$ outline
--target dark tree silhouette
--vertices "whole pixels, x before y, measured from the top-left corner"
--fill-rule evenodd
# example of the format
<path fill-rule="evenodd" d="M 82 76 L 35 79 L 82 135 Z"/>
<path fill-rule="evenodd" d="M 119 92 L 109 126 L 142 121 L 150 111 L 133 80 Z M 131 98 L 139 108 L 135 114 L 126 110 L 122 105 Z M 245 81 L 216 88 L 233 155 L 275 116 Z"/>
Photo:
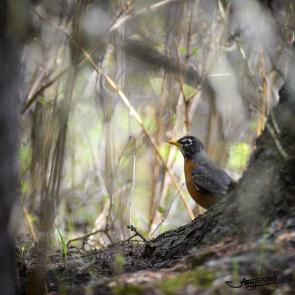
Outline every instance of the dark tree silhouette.
<path fill-rule="evenodd" d="M 13 207 L 16 199 L 17 191 L 17 131 L 18 127 L 17 112 L 17 107 L 19 99 L 20 89 L 20 54 L 18 46 L 8 33 L 8 1 L 1 1 L 0 4 L 0 98 L 1 102 L 0 113 L 0 153 L 1 157 L 0 166 L 0 278 L 1 294 L 16 294 L 17 290 L 15 262 L 15 250 L 13 230 L 13 226 L 14 222 L 12 212 Z"/>

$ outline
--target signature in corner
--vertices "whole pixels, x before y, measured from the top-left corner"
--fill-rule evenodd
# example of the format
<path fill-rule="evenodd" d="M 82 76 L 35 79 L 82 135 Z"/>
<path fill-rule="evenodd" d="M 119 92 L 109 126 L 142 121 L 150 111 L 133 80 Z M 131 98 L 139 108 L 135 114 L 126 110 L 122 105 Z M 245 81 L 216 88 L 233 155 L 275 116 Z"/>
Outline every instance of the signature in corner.
<path fill-rule="evenodd" d="M 247 279 L 244 277 L 242 281 L 240 281 L 240 285 L 235 286 L 234 284 L 233 286 L 231 281 L 227 281 L 225 282 L 229 287 L 234 288 L 240 288 L 244 285 L 247 290 L 255 290 L 256 288 L 257 287 L 274 284 L 278 284 L 278 281 L 277 281 L 279 273 L 278 271 L 274 272 L 273 276 L 262 277 Z"/>

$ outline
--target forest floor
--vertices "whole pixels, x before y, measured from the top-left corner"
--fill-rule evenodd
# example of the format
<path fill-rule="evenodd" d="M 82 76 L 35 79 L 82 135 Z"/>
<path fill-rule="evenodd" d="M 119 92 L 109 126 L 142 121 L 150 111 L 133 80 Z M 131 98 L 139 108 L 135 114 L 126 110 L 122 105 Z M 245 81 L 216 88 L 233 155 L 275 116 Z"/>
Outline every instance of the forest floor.
<path fill-rule="evenodd" d="M 131 240 L 110 246 L 104 249 L 89 251 L 71 247 L 66 251 L 56 251 L 49 256 L 46 284 L 48 294 L 156 294 L 290 294 L 295 294 L 295 220 L 294 216 L 275 219 L 267 228 L 266 227 L 262 236 L 258 237 L 251 233 L 247 235 L 228 237 L 209 245 L 194 246 L 180 254 L 169 257 L 153 254 L 158 241 L 167 236 L 167 232 L 148 242 L 142 242 Z M 34 250 L 18 254 L 18 264 L 22 289 L 25 294 L 28 275 L 34 266 Z M 192 224 L 199 224 L 206 213 L 194 220 Z M 168 235 L 177 234 L 177 230 L 168 232 Z M 249 282 L 248 279 L 256 279 Z"/>

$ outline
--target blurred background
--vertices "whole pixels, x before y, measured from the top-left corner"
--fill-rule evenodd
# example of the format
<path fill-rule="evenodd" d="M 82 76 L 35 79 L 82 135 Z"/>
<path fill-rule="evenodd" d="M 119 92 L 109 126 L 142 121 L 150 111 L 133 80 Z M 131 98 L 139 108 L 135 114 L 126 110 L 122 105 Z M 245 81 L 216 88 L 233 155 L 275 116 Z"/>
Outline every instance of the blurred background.
<path fill-rule="evenodd" d="M 145 237 L 154 237 L 160 233 L 184 224 L 204 211 L 191 200 L 184 184 L 182 153 L 167 144 L 167 140 L 190 134 L 198 137 L 205 145 L 209 155 L 235 179 L 239 179 L 255 146 L 255 140 L 263 129 L 269 109 L 278 102 L 278 91 L 282 84 L 279 73 L 273 64 L 280 61 L 294 40 L 294 1 L 238 1 L 214 0 L 177 1 L 89 0 L 39 1 L 32 6 L 28 16 L 30 28 L 23 55 L 24 89 L 21 102 L 20 163 L 20 219 L 19 246 L 28 248 L 43 235 L 52 234 L 52 243 L 57 245 L 95 231 L 95 234 L 73 242 L 76 246 L 100 247 L 129 238 L 131 234 L 126 225 L 133 224 Z M 13 10 L 20 13 L 24 1 L 14 1 Z M 266 9 L 268 2 L 273 6 L 275 14 Z"/>

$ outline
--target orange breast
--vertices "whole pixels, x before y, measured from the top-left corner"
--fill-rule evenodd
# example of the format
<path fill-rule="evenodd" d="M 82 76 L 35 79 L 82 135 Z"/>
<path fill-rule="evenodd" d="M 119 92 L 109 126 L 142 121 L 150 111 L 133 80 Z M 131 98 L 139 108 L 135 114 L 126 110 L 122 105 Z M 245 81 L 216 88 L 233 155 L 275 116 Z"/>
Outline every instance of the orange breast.
<path fill-rule="evenodd" d="M 197 168 L 197 164 L 194 163 L 190 160 L 185 159 L 184 163 L 184 167 L 186 183 L 187 188 L 191 196 L 195 201 L 198 204 L 206 209 L 210 208 L 209 207 L 217 202 L 217 198 L 214 196 L 210 194 L 201 192 L 202 191 L 197 190 L 196 186 L 194 185 L 193 180 L 191 175 L 194 168 Z"/>

